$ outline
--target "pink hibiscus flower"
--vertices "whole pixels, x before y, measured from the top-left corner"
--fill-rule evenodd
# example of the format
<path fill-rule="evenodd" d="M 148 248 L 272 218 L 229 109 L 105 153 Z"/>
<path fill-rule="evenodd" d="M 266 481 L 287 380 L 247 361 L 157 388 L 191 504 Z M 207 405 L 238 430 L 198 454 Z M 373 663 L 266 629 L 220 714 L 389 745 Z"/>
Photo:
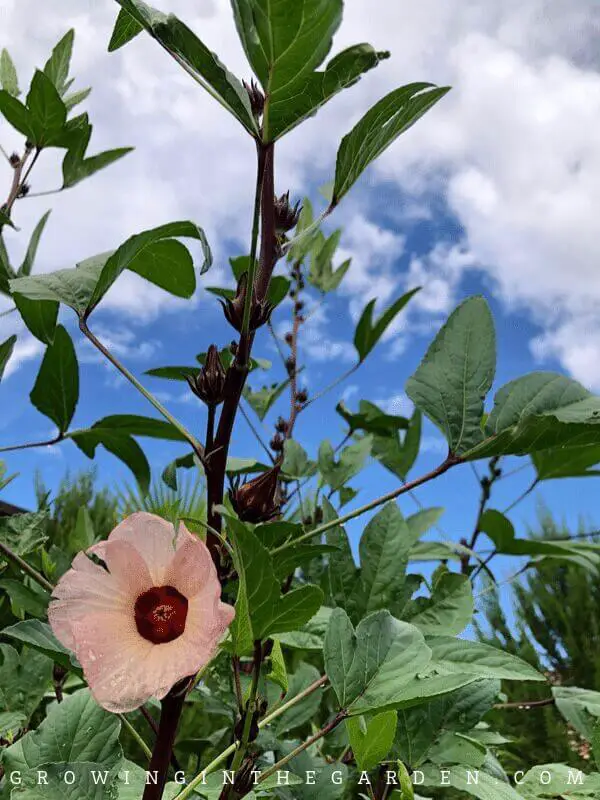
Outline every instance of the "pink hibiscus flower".
<path fill-rule="evenodd" d="M 134 513 L 113 530 L 108 539 L 77 555 L 70 569 L 56 585 L 48 613 L 50 624 L 60 642 L 76 654 L 91 690 L 98 703 L 109 711 L 119 713 L 136 709 L 152 697 L 162 699 L 179 680 L 195 673 L 210 661 L 234 615 L 234 609 L 220 600 L 221 586 L 206 544 L 180 524 L 178 532 L 167 521 L 148 513 Z M 104 562 L 106 569 L 87 556 L 93 554 Z"/>

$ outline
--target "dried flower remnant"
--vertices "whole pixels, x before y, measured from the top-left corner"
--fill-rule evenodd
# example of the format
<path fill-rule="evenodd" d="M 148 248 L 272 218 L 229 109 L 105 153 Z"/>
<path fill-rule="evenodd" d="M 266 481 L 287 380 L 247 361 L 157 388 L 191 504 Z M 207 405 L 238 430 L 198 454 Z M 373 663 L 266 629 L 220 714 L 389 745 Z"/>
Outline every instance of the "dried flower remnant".
<path fill-rule="evenodd" d="M 274 200 L 274 206 L 276 230 L 282 234 L 296 227 L 300 217 L 301 207 L 298 201 L 295 206 L 290 206 L 289 195 L 289 191 Z"/>
<path fill-rule="evenodd" d="M 48 615 L 52 629 L 61 643 L 74 652 L 83 669 L 85 677 L 97 702 L 109 711 L 121 713 L 136 709 L 152 697 L 162 699 L 178 681 L 195 673 L 211 660 L 221 639 L 234 617 L 234 609 L 220 600 L 221 588 L 211 556 L 205 544 L 180 524 L 177 532 L 172 524 L 152 514 L 140 512 L 129 516 L 113 530 L 108 539 L 77 555 L 72 566 L 55 588 Z M 101 560 L 106 568 L 93 560 Z"/>

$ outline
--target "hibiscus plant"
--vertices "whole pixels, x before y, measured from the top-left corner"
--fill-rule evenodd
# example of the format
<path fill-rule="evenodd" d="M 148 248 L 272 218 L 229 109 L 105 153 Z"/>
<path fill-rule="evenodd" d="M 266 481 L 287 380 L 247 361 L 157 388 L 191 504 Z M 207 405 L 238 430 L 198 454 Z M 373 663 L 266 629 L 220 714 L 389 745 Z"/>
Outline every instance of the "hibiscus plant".
<path fill-rule="evenodd" d="M 600 564 L 599 546 L 583 541 L 534 541 L 517 537 L 508 516 L 492 507 L 493 485 L 502 478 L 505 456 L 531 457 L 538 481 L 587 474 L 600 458 L 600 399 L 564 375 L 540 371 L 508 382 L 488 401 L 496 370 L 495 329 L 489 308 L 482 296 L 464 300 L 440 329 L 405 388 L 415 410 L 410 418 L 388 413 L 365 398 L 353 412 L 341 401 L 336 409 L 346 434 L 336 448 L 326 439 L 311 457 L 296 437 L 302 412 L 349 374 L 309 396 L 303 383 L 298 344 L 310 323 L 311 305 L 335 291 L 353 265 L 335 260 L 341 232 L 326 233 L 328 220 L 370 164 L 448 93 L 448 88 L 417 82 L 393 90 L 360 117 L 339 144 L 333 178 L 322 213 L 274 184 L 278 142 L 390 54 L 361 43 L 327 58 L 342 17 L 342 0 L 232 0 L 235 25 L 254 77 L 242 82 L 181 20 L 136 0 L 119 0 L 110 52 L 146 34 L 235 120 L 256 145 L 254 213 L 246 252 L 231 260 L 233 288 L 213 287 L 235 341 L 205 342 L 193 366 L 156 366 L 150 377 L 187 383 L 204 415 L 203 430 L 190 430 L 133 374 L 94 330 L 94 312 L 125 269 L 180 298 L 190 298 L 213 260 L 208 238 L 196 222 L 178 219 L 136 234 L 110 252 L 91 256 L 72 268 L 34 275 L 32 269 L 48 215 L 40 219 L 19 268 L 2 234 L 14 227 L 37 161 L 50 149 L 61 153 L 64 191 L 127 155 L 129 147 L 88 155 L 92 125 L 77 109 L 90 90 L 72 91 L 69 71 L 74 32 L 66 33 L 22 97 L 17 73 L 7 51 L 0 56 L 0 115 L 23 139 L 21 151 L 5 155 L 11 175 L 7 198 L 0 208 L 0 290 L 24 325 L 45 347 L 30 402 L 57 427 L 49 441 L 6 444 L 1 475 L 8 476 L 12 451 L 69 441 L 92 459 L 100 445 L 131 468 L 143 493 L 149 485 L 150 467 L 137 438 L 149 437 L 181 443 L 181 455 L 162 472 L 164 482 L 177 492 L 179 470 L 196 470 L 206 484 L 206 515 L 166 519 L 141 511 L 124 518 L 106 540 L 98 539 L 82 508 L 70 553 L 47 539 L 45 512 L 7 515 L 0 523 L 0 796 L 4 798 L 199 798 L 237 800 L 243 797 L 412 799 L 455 790 L 484 800 L 598 796 L 600 773 L 572 777 L 567 765 L 536 766 L 526 775 L 507 777 L 499 758 L 503 737 L 484 721 L 491 708 L 510 708 L 510 681 L 544 683 L 547 677 L 514 655 L 463 635 L 476 609 L 473 588 L 495 578 L 489 563 L 496 554 L 524 557 L 527 570 L 548 559 L 570 561 L 592 570 Z M 79 366 L 73 338 L 83 336 L 153 408 L 153 416 L 113 414 L 77 430 L 71 426 L 79 396 Z M 421 485 L 478 461 L 484 462 L 475 528 L 457 541 L 423 537 L 437 525 L 442 510 L 422 507 L 411 515 L 403 502 Z M 546 701 L 599 750 L 600 695 L 583 687 L 548 687 Z M 355 326 L 356 371 L 419 289 L 415 287 L 381 310 L 369 301 Z M 273 336 L 283 361 L 284 380 L 252 390 L 247 378 L 269 366 L 252 354 L 255 339 Z M 435 469 L 414 476 L 424 415 L 442 432 L 448 447 Z M 355 503 L 355 486 L 369 456 L 394 478 L 392 491 Z M 229 448 L 240 414 L 257 416 L 257 459 L 242 459 Z M 354 557 L 344 525 L 369 514 Z M 13 336 L 0 344 L 0 379 L 16 343 Z M 427 580 L 410 568 L 420 561 L 440 563 Z M 289 412 L 270 422 L 274 405 L 289 396 Z M 283 336 L 273 320 L 291 316 L 291 326 Z M 186 243 L 195 242 L 202 261 L 196 265 Z M 263 424 L 272 424 L 272 441 L 262 442 Z M 483 555 L 477 547 L 486 536 L 492 547 Z"/>

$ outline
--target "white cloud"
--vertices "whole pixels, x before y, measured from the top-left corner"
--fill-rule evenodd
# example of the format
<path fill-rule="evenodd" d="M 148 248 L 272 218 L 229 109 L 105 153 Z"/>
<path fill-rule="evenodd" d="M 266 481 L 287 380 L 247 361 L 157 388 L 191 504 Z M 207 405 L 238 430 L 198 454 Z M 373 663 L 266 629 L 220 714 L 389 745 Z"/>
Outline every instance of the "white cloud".
<path fill-rule="evenodd" d="M 23 364 L 39 355 L 42 351 L 44 347 L 42 343 L 30 335 L 26 335 L 18 339 L 14 347 L 13 352 L 6 366 L 4 373 L 4 379 L 8 378 L 13 374 L 17 372 Z"/>
<path fill-rule="evenodd" d="M 423 0 L 404 9 L 388 0 L 354 0 L 346 5 L 344 22 L 334 50 L 361 40 L 392 50 L 393 57 L 284 141 L 278 149 L 277 190 L 303 191 L 307 180 L 323 182 L 333 174 L 337 142 L 370 103 L 398 84 L 421 79 L 453 84 L 453 91 L 366 174 L 362 186 L 400 192 L 386 211 L 400 220 L 424 213 L 434 192 L 436 205 L 446 203 L 464 229 L 464 244 L 441 233 L 442 250 L 469 254 L 453 268 L 436 262 L 432 254 L 411 261 L 408 277 L 426 279 L 427 288 L 414 303 L 414 312 L 437 316 L 451 305 L 463 271 L 476 268 L 489 274 L 505 304 L 528 312 L 540 326 L 547 356 L 552 355 L 567 369 L 583 374 L 585 357 L 574 353 L 571 332 L 576 320 L 591 318 L 600 299 L 600 249 L 596 219 L 600 201 L 600 138 L 600 84 L 596 45 L 600 22 L 600 7 L 595 0 L 509 0 L 494 4 L 480 0 Z M 113 4 L 90 0 L 3 0 L 1 45 L 8 44 L 25 75 L 44 61 L 55 39 L 72 23 L 79 29 L 74 64 L 82 85 L 93 83 L 95 90 L 89 102 L 94 129 L 93 149 L 135 143 L 136 154 L 57 199 L 39 265 L 45 270 L 68 266 L 93 253 L 112 248 L 133 232 L 170 219 L 192 218 L 205 226 L 219 259 L 226 244 L 247 248 L 254 170 L 251 142 L 238 125 L 144 36 L 113 56 L 104 52 L 116 12 Z M 406 244 L 402 235 L 372 221 L 371 192 L 357 192 L 334 221 L 345 225 L 344 252 L 355 260 L 342 286 L 355 319 L 369 297 L 389 301 L 406 280 L 396 270 Z M 249 75 L 227 3 L 208 0 L 156 0 L 185 19 L 240 77 Z M 165 308 L 180 309 L 165 293 L 141 294 L 134 282 L 119 281 L 123 289 L 106 299 L 113 309 L 150 319 Z M 18 222 L 28 231 L 48 205 L 45 198 L 18 204 Z M 60 170 L 45 157 L 33 179 L 34 190 L 56 186 Z M 585 352 L 595 352 L 598 330 L 592 325 Z M 388 336 L 398 336 L 409 317 L 403 314 Z M 313 343 L 327 358 L 336 350 Z"/>
<path fill-rule="evenodd" d="M 534 356 L 540 361 L 556 360 L 575 378 L 591 389 L 600 392 L 600 321 L 596 318 L 577 318 L 562 325 L 535 338 L 531 343 L 531 349 Z"/>

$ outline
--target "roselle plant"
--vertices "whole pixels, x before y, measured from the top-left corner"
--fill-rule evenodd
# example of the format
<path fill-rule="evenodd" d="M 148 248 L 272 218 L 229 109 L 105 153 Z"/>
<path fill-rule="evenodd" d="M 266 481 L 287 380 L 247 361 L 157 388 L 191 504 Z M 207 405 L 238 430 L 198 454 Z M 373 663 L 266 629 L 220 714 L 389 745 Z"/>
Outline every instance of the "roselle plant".
<path fill-rule="evenodd" d="M 600 399 L 564 375 L 539 372 L 512 380 L 488 402 L 496 368 L 495 328 L 485 299 L 472 296 L 457 308 L 436 336 L 405 390 L 416 408 L 411 419 L 386 413 L 365 398 L 356 411 L 336 406 L 348 432 L 337 448 L 326 439 L 312 459 L 295 437 L 301 412 L 361 366 L 418 290 L 417 286 L 380 312 L 370 300 L 355 327 L 356 364 L 312 397 L 303 384 L 299 345 L 317 293 L 325 301 L 353 266 L 335 261 L 341 231 L 326 234 L 321 228 L 372 161 L 446 95 L 448 88 L 417 82 L 390 92 L 362 117 L 340 142 L 329 199 L 321 214 L 274 182 L 278 141 L 390 55 L 360 43 L 327 59 L 342 16 L 342 0 L 232 0 L 235 23 L 254 78 L 243 81 L 234 76 L 184 23 L 137 0 L 116 0 L 120 8 L 108 50 L 116 50 L 145 32 L 240 124 L 257 145 L 254 214 L 247 253 L 230 261 L 236 289 L 213 287 L 234 336 L 233 343 L 206 341 L 193 366 L 159 366 L 150 376 L 185 382 L 206 411 L 206 430 L 188 430 L 116 357 L 94 331 L 93 313 L 125 269 L 179 297 L 190 298 L 212 263 L 210 244 L 196 222 L 176 221 L 136 234 L 115 249 L 53 273 L 32 274 L 47 214 L 35 229 L 23 263 L 17 268 L 0 235 L 0 290 L 45 351 L 30 400 L 58 431 L 49 442 L 27 442 L 1 447 L 10 468 L 10 452 L 69 440 L 92 459 L 100 445 L 131 468 L 143 492 L 149 487 L 150 468 L 137 438 L 153 437 L 182 443 L 181 456 L 164 468 L 163 481 L 177 492 L 179 469 L 197 469 L 205 482 L 207 513 L 166 520 L 143 511 L 125 518 L 106 539 L 98 538 L 84 507 L 65 551 L 48 539 L 47 511 L 13 515 L 0 522 L 0 580 L 3 641 L 0 650 L 0 797 L 169 798 L 315 797 L 403 800 L 452 788 L 485 800 L 593 796 L 600 790 L 600 774 L 571 774 L 567 765 L 535 766 L 527 775 L 507 776 L 497 756 L 504 739 L 483 721 L 488 710 L 513 707 L 509 697 L 500 698 L 500 681 L 544 683 L 547 677 L 526 662 L 496 647 L 460 637 L 475 613 L 473 586 L 496 554 L 527 556 L 526 569 L 553 558 L 597 570 L 600 554 L 595 543 L 519 539 L 507 515 L 492 507 L 494 484 L 502 478 L 505 455 L 531 457 L 539 480 L 586 474 L 600 459 Z M 89 90 L 72 91 L 69 73 L 73 31 L 61 40 L 22 98 L 16 71 L 7 51 L 0 57 L 0 114 L 24 138 L 21 151 L 6 156 L 12 176 L 0 218 L 0 233 L 18 223 L 18 204 L 27 197 L 37 161 L 55 149 L 63 156 L 63 192 L 126 155 L 128 147 L 88 156 L 92 127 L 86 113 L 73 114 Z M 421 540 L 438 521 L 441 509 L 428 507 L 405 517 L 395 500 L 452 469 L 486 459 L 475 530 L 458 542 Z M 83 429 L 71 428 L 80 390 L 73 318 L 81 334 L 147 399 L 159 416 L 109 415 Z M 554 687 L 546 699 L 599 750 L 600 694 L 582 687 Z M 229 449 L 239 414 L 265 421 L 279 398 L 288 395 L 290 412 L 275 419 L 270 443 L 257 436 L 257 460 L 240 460 Z M 397 488 L 347 512 L 356 481 L 370 456 L 398 479 Z M 435 469 L 413 478 L 424 414 L 443 432 L 449 450 Z M 277 343 L 287 377 L 260 389 L 247 378 L 268 366 L 253 356 L 254 339 L 270 335 Z M 357 565 L 343 524 L 375 510 L 360 538 Z M 407 569 L 415 561 L 441 561 L 429 581 Z M 0 378 L 16 341 L 14 335 L 0 345 Z M 291 309 L 291 327 L 281 340 L 273 321 Z M 183 240 L 199 241 L 204 261 L 196 265 Z M 494 544 L 484 557 L 477 547 L 483 534 Z"/>

